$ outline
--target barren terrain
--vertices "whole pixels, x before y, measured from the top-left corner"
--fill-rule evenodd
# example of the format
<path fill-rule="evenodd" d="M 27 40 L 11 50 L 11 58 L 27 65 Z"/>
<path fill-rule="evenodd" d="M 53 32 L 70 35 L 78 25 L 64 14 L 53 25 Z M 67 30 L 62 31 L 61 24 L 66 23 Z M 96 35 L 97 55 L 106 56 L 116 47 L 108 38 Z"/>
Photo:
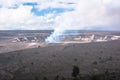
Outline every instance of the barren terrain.
<path fill-rule="evenodd" d="M 16 31 L 16 30 L 11 31 L 13 30 L 10 30 L 6 31 L 0 31 L 0 53 L 4 53 L 13 51 L 26 49 L 33 48 L 37 48 L 38 46 L 43 47 L 47 46 L 48 43 L 45 42 L 45 39 L 53 32 L 50 30 L 39 30 L 41 31 L 34 30 L 36 31 L 32 30 L 20 30 Z M 66 44 L 73 43 L 84 43 L 99 42 L 103 42 L 116 40 L 120 40 L 120 32 L 108 31 L 83 31 L 77 30 L 79 31 L 75 30 L 69 30 L 67 31 L 66 32 L 66 33 L 62 35 L 58 35 L 60 39 L 61 40 L 56 43 Z"/>
<path fill-rule="evenodd" d="M 36 75 L 40 80 L 44 77 L 46 77 L 50 80 L 53 80 L 56 75 L 57 77 L 57 75 L 65 77 L 67 80 L 67 78 L 71 78 L 72 69 L 73 65 L 77 65 L 80 69 L 80 73 L 81 75 L 90 74 L 98 74 L 106 72 L 104 71 L 115 72 L 119 72 L 120 70 L 120 45 L 119 47 L 120 41 L 110 41 L 106 42 L 98 42 L 94 43 L 76 44 L 63 44 L 65 45 L 58 43 L 52 44 L 48 44 L 48 46 L 24 50 L 11 52 L 2 54 L 0 54 L 0 74 L 1 78 L 0 80 L 12 80 L 10 79 L 17 80 L 35 80 Z M 117 80 L 119 79 L 114 79 Z"/>
<path fill-rule="evenodd" d="M 80 70 L 79 76 L 85 76 L 89 75 L 93 77 L 92 75 L 98 75 L 103 74 L 102 78 L 99 78 L 95 79 L 88 77 L 84 77 L 86 78 L 81 80 L 120 80 L 120 69 L 120 32 L 109 32 L 101 31 L 103 32 L 97 31 L 80 31 L 80 33 L 76 35 L 74 35 L 74 30 L 72 34 L 70 31 L 63 35 L 59 36 L 61 40 L 55 43 L 49 43 L 45 42 L 45 39 L 50 35 L 51 31 L 0 31 L 0 80 L 51 80 L 80 80 L 72 78 L 73 66 L 77 66 Z M 110 74 L 108 77 L 108 73 L 113 73 L 114 73 L 111 78 Z"/>

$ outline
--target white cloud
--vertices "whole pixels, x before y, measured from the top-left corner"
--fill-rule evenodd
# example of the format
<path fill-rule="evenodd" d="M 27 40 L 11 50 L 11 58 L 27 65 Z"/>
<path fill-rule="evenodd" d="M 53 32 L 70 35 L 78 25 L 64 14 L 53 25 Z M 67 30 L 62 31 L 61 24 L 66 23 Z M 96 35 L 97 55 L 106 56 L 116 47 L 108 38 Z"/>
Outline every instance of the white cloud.
<path fill-rule="evenodd" d="M 118 0 L 105 1 L 105 0 L 104 1 L 100 0 L 90 0 L 92 1 L 86 0 L 76 0 L 78 1 L 76 7 L 75 6 L 75 11 L 63 14 L 59 17 L 58 18 L 56 22 L 57 22 L 56 27 L 57 27 L 60 29 L 64 28 L 69 29 L 93 29 L 98 27 L 100 30 L 100 25 L 101 27 L 101 29 L 115 30 L 120 30 L 120 11 L 120 7 L 117 7 L 120 5 L 120 1 Z M 111 4 L 112 2 L 114 4 L 112 5 Z M 110 7 L 109 5 L 110 5 L 112 6 Z M 118 11 L 119 9 L 119 12 L 117 12 Z M 115 10 L 116 8 L 116 11 Z M 110 10 L 112 11 L 109 11 Z M 111 14 L 112 13 L 114 14 Z M 59 27 L 58 26 L 59 24 Z M 119 29 L 118 28 L 119 26 Z"/>
<path fill-rule="evenodd" d="M 12 1 L 6 0 L 0 0 L 0 4 L 2 4 L 2 8 L 0 8 L 0 29 L 48 29 L 56 27 L 58 27 L 66 29 L 76 28 L 77 29 L 94 29 L 94 27 L 100 26 L 110 26 L 106 28 L 117 29 L 120 27 L 119 20 L 120 22 L 120 0 L 83 0 L 10 0 Z M 67 12 L 62 14 L 55 17 L 55 15 L 54 14 L 50 14 L 43 16 L 36 16 L 32 13 L 31 12 L 32 7 L 28 6 L 24 6 L 21 4 L 25 2 L 36 2 L 40 4 L 41 5 L 35 6 L 40 9 L 44 9 L 49 7 L 58 8 L 74 8 L 75 10 L 71 12 Z M 15 9 L 9 9 L 7 8 L 11 6 L 15 4 L 19 4 L 19 8 Z M 62 3 L 73 2 L 77 4 L 70 5 L 64 4 L 60 4 L 57 2 L 64 2 Z M 54 17 L 56 18 L 51 18 Z M 104 27 L 100 27 L 102 28 Z"/>
<path fill-rule="evenodd" d="M 15 9 L 10 9 L 5 7 L 1 8 L 0 9 L 0 30 L 4 30 L 5 28 L 5 30 L 10 29 L 46 29 L 46 28 L 51 26 L 51 24 L 47 24 L 50 22 L 48 21 L 51 16 L 46 16 L 48 15 L 44 16 L 36 16 L 32 13 L 31 12 L 32 7 L 28 6 L 26 6 L 20 5 L 19 8 Z"/>

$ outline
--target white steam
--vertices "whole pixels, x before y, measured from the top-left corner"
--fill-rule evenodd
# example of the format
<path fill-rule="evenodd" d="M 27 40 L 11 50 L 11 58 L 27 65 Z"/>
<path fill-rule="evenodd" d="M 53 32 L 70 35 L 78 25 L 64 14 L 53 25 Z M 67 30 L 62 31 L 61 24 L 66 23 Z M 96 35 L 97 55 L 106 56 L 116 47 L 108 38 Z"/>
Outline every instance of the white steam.
<path fill-rule="evenodd" d="M 108 12 L 108 5 L 110 2 L 106 0 L 106 2 L 104 2 L 101 0 L 90 0 L 92 1 L 86 0 L 81 0 L 79 1 L 78 1 L 74 9 L 74 11 L 65 13 L 60 16 L 56 17 L 56 21 L 55 19 L 56 25 L 55 23 L 54 27 L 55 25 L 54 32 L 44 41 L 52 43 L 60 41 L 60 36 L 64 34 L 66 30 L 77 29 L 81 30 L 80 29 L 88 30 L 96 28 L 96 29 L 99 28 L 104 28 L 105 26 L 105 29 L 109 27 L 106 26 L 109 26 L 112 19 Z M 100 27 L 101 26 L 103 27 Z"/>

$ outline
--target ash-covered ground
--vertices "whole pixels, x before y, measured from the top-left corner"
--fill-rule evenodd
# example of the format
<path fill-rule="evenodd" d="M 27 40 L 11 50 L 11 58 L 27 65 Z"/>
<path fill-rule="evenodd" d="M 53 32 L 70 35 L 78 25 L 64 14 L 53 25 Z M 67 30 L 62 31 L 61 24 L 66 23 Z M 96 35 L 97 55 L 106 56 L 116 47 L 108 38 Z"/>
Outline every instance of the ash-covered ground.
<path fill-rule="evenodd" d="M 46 44 L 45 39 L 50 35 L 51 31 L 0 31 L 0 80 L 120 80 L 120 32 L 114 32 L 108 31 L 110 32 L 102 31 L 80 31 L 79 34 L 75 35 L 71 34 L 72 35 L 62 35 L 61 37 L 61 41 L 56 43 L 47 43 Z M 76 72 L 76 67 L 74 71 L 74 66 L 78 67 Z M 76 76 L 72 75 L 74 74 L 78 75 Z M 78 71 L 79 68 L 79 73 Z"/>

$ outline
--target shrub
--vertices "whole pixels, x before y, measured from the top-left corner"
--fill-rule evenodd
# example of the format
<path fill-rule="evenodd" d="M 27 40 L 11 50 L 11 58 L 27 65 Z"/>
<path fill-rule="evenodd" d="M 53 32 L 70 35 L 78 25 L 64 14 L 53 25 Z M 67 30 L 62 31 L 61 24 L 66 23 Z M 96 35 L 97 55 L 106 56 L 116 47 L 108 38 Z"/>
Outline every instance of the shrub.
<path fill-rule="evenodd" d="M 48 78 L 46 77 L 44 77 L 43 80 L 48 80 Z"/>
<path fill-rule="evenodd" d="M 72 77 L 77 77 L 79 74 L 79 67 L 74 65 L 73 68 L 72 73 Z"/>

